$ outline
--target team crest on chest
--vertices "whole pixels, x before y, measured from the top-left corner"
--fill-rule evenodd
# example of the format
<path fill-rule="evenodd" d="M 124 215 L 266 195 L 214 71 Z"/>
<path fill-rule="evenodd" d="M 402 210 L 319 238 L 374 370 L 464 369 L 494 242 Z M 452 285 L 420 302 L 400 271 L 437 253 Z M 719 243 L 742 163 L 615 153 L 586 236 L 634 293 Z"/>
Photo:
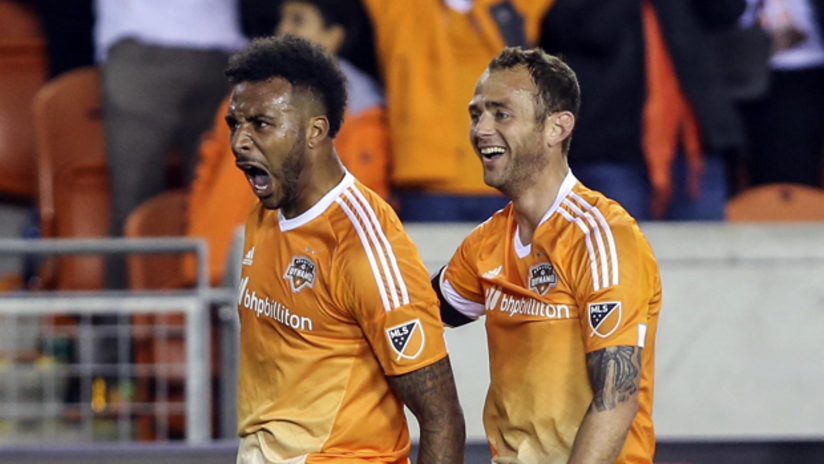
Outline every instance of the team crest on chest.
<path fill-rule="evenodd" d="M 293 257 L 283 277 L 290 282 L 291 290 L 295 293 L 299 292 L 305 287 L 313 287 L 316 277 L 316 265 L 310 258 L 301 255 Z"/>
<path fill-rule="evenodd" d="M 541 296 L 545 296 L 548 291 L 556 286 L 557 286 L 558 277 L 552 264 L 548 262 L 543 262 L 530 267 L 528 279 L 529 283 L 529 288 Z"/>

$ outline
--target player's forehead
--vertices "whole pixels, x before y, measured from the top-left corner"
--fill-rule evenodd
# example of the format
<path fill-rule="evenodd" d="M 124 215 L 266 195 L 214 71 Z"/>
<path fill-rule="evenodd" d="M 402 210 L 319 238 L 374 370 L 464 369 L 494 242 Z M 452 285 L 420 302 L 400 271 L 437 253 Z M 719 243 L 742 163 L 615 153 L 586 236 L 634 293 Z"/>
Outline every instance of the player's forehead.
<path fill-rule="evenodd" d="M 493 102 L 511 105 L 525 104 L 533 102 L 537 89 L 527 68 L 522 66 L 512 69 L 492 70 L 487 69 L 478 80 L 469 106 L 484 107 Z"/>
<path fill-rule="evenodd" d="M 290 112 L 294 103 L 294 89 L 291 83 L 279 76 L 265 81 L 243 82 L 235 85 L 231 95 L 227 114 L 238 119 L 258 114 L 274 114 L 286 112 Z"/>

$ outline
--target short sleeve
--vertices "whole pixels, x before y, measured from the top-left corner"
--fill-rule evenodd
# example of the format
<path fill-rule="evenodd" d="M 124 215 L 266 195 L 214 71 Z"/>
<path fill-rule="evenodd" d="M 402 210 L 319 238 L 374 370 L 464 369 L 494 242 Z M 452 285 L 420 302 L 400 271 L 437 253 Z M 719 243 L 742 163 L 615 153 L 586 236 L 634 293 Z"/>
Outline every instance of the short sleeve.
<path fill-rule="evenodd" d="M 441 293 L 446 301 L 453 308 L 465 316 L 475 320 L 484 314 L 484 295 L 482 286 L 478 276 L 477 268 L 477 261 L 483 230 L 482 225 L 465 238 L 449 262 L 445 269 L 441 272 L 439 285 Z"/>
<path fill-rule="evenodd" d="M 372 222 L 368 213 L 364 215 L 368 223 L 361 222 L 363 218 L 353 203 L 346 212 L 353 215 L 357 235 L 347 242 L 340 261 L 341 276 L 340 299 L 348 312 L 353 315 L 371 346 L 386 375 L 391 376 L 404 374 L 434 363 L 447 355 L 438 301 L 418 252 L 411 240 L 399 224 L 391 222 L 382 225 L 376 221 Z"/>
<path fill-rule="evenodd" d="M 650 303 L 654 295 L 654 283 L 657 279 L 657 265 L 651 250 L 637 226 L 628 220 L 622 220 L 617 224 L 600 223 L 588 231 L 579 245 L 577 255 L 581 258 L 577 266 L 577 283 L 576 295 L 581 313 L 580 321 L 585 348 L 587 353 L 613 346 L 645 346 Z"/>

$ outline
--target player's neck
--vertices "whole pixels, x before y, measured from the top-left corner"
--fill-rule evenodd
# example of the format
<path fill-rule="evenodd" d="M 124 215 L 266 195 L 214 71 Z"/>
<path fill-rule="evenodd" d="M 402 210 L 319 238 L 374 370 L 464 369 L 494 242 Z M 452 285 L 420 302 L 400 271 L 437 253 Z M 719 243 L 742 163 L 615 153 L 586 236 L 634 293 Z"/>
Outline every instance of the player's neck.
<path fill-rule="evenodd" d="M 565 156 L 559 156 L 536 176 L 533 183 L 517 196 L 512 198 L 516 221 L 519 227 L 519 237 L 523 245 L 531 243 L 535 231 L 547 211 L 551 208 L 557 197 L 561 186 L 569 171 Z"/>
<path fill-rule="evenodd" d="M 291 219 L 300 215 L 307 211 L 321 200 L 324 196 L 341 182 L 345 174 L 345 170 L 335 151 L 331 149 L 328 153 L 322 155 L 307 165 L 303 174 L 308 180 L 305 188 L 300 192 L 296 201 L 290 205 L 285 205 L 280 211 L 286 219 Z"/>

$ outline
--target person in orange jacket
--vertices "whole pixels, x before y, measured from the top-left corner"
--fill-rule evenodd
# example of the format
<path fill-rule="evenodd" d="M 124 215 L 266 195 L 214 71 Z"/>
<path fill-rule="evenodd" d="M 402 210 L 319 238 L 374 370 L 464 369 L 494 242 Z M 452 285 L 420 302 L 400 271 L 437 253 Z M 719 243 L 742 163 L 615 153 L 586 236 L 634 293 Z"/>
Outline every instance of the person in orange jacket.
<path fill-rule="evenodd" d="M 237 227 L 243 223 L 257 198 L 248 187 L 246 178 L 235 166 L 235 159 L 231 152 L 229 131 L 224 120 L 228 105 L 228 97 L 217 112 L 212 130 L 207 134 L 200 148 L 200 159 L 190 196 L 187 225 L 187 236 L 206 238 L 209 243 L 209 271 L 211 283 L 218 284 L 223 278 L 227 256 Z M 349 100 L 344 122 L 335 140 L 336 149 L 346 168 L 365 185 L 386 199 L 389 195 L 389 144 L 386 114 L 382 90 L 372 78 L 346 61 L 339 58 L 339 64 L 347 79 Z M 338 56 L 352 41 L 360 26 L 351 0 L 286 0 L 281 7 L 281 18 L 275 29 L 276 35 L 293 34 L 305 38 L 322 46 L 330 53 Z M 189 259 L 184 267 L 185 281 L 195 282 L 195 260 Z"/>
<path fill-rule="evenodd" d="M 539 39 L 540 23 L 555 0 L 362 0 L 371 19 L 378 62 L 387 93 L 390 138 L 392 146 L 392 184 L 399 201 L 401 218 L 405 221 L 463 221 L 480 222 L 509 201 L 483 183 L 481 165 L 466 136 L 469 129 L 468 105 L 477 79 L 490 61 L 506 46 L 534 46 Z"/>

